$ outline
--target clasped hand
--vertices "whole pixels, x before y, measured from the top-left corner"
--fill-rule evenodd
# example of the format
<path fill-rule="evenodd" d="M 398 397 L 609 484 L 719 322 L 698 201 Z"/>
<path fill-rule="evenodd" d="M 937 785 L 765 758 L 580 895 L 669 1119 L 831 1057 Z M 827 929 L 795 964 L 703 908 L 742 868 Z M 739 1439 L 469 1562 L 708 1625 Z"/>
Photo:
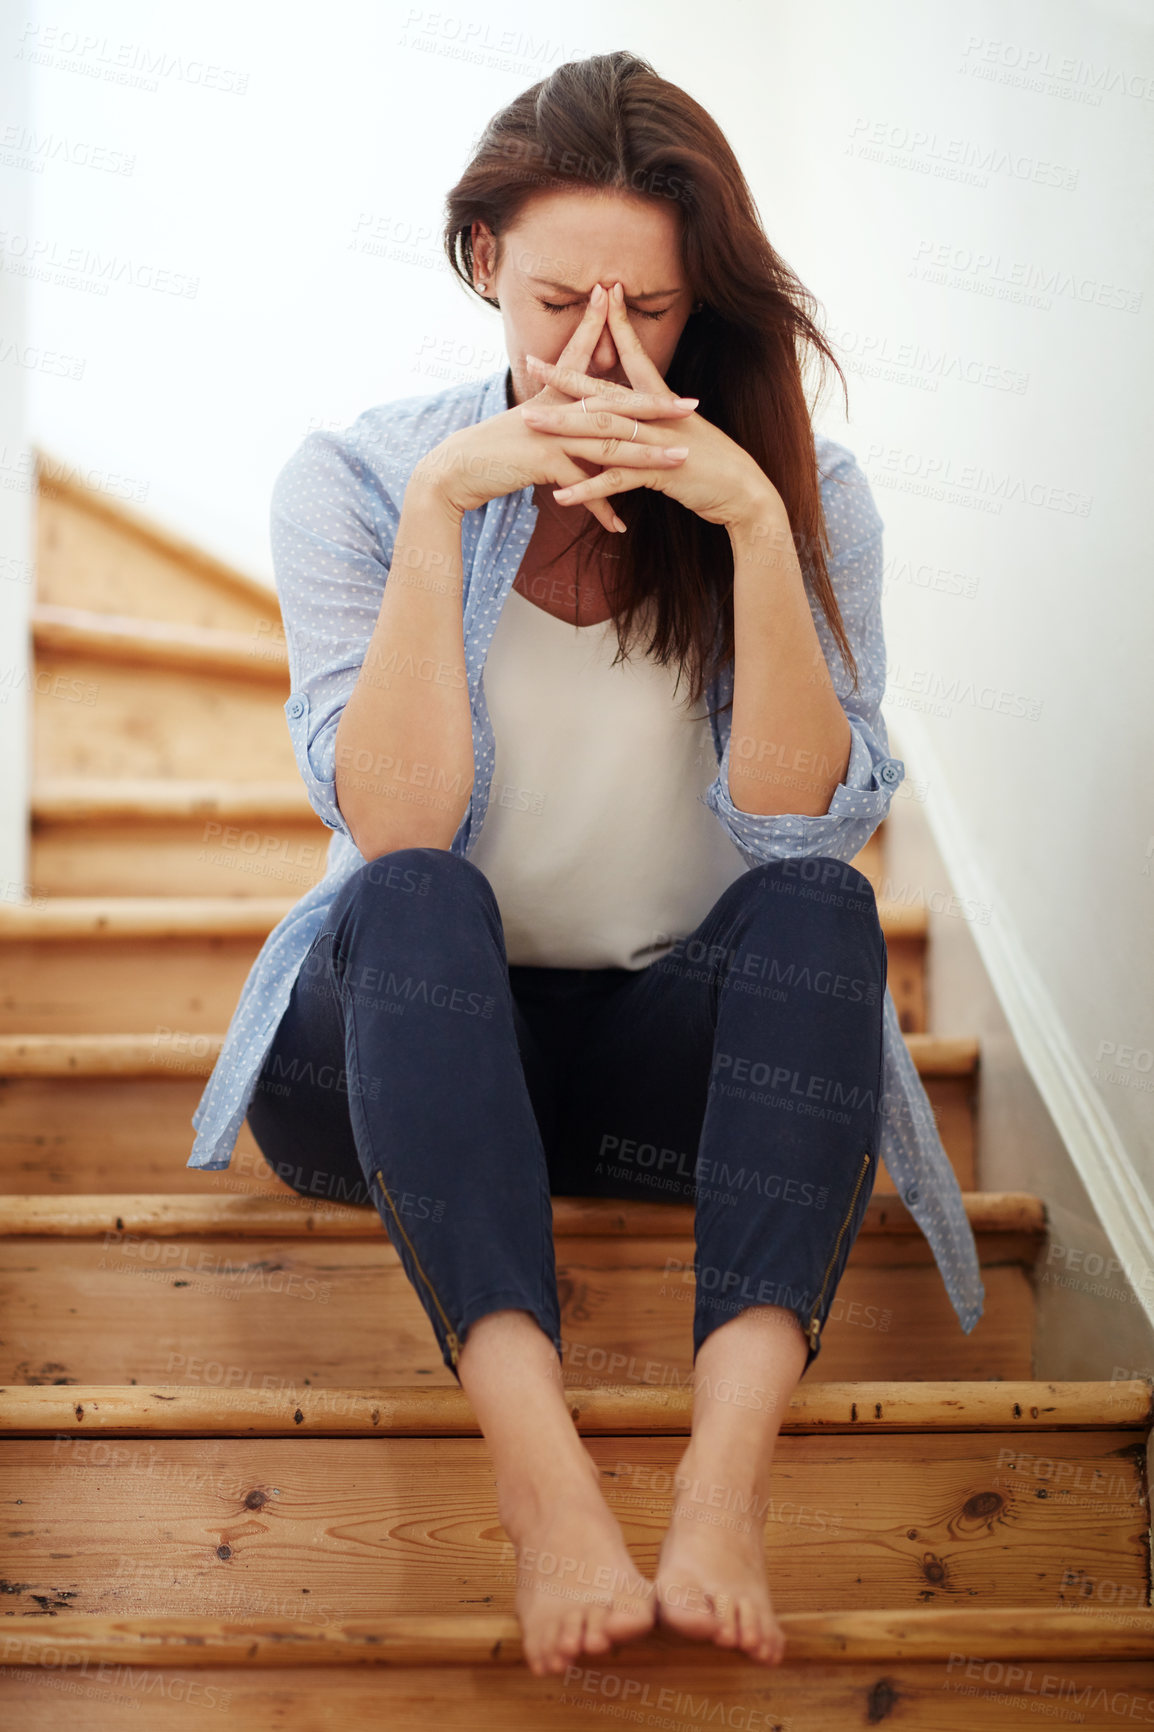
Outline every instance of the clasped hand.
<path fill-rule="evenodd" d="M 526 356 L 532 374 L 569 402 L 543 402 L 538 396 L 520 406 L 520 413 L 531 430 L 561 442 L 568 456 L 602 464 L 601 472 L 552 493 L 560 505 L 589 504 L 641 486 L 663 492 L 707 521 L 737 529 L 776 491 L 754 460 L 732 439 L 688 406 L 691 400 L 674 399 L 629 319 L 619 283 L 608 295 L 597 285 L 580 327 L 556 364 Z M 631 387 L 607 383 L 583 372 L 606 319 Z M 585 360 L 570 354 L 580 337 Z"/>

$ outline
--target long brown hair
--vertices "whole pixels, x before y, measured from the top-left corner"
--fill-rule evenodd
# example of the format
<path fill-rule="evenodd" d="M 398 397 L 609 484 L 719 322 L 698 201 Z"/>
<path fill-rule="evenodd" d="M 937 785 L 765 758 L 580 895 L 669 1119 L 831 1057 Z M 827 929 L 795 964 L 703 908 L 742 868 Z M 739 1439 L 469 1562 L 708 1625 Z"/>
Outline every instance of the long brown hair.
<path fill-rule="evenodd" d="M 827 569 L 828 535 L 822 508 L 812 425 L 803 383 L 802 355 L 832 362 L 845 386 L 845 376 L 815 322 L 816 301 L 766 239 L 749 186 L 725 137 L 709 113 L 679 87 L 659 77 L 649 62 L 625 50 L 563 64 L 491 118 L 465 171 L 446 197 L 444 242 L 452 268 L 471 290 L 473 283 L 472 223 L 483 220 L 500 242 L 528 200 L 543 192 L 590 188 L 673 202 L 681 215 L 681 261 L 695 299 L 705 304 L 689 316 L 665 378 L 674 394 L 700 397 L 702 413 L 752 456 L 783 499 L 804 577 L 816 597 L 856 690 L 857 669 Z M 656 611 L 648 653 L 662 666 L 675 658 L 690 682 L 692 705 L 733 655 L 733 556 L 728 532 L 650 487 L 614 496 L 629 534 L 611 538 L 619 558 L 615 588 L 619 658 L 624 655 L 637 611 L 652 597 Z M 608 534 L 585 512 L 576 540 L 580 552 Z"/>

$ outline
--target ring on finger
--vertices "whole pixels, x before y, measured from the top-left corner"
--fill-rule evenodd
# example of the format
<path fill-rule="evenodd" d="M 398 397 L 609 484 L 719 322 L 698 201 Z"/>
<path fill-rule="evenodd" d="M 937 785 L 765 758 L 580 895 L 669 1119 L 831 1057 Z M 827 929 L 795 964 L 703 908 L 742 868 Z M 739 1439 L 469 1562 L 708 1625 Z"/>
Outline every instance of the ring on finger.
<path fill-rule="evenodd" d="M 635 440 L 639 425 L 639 421 L 635 418 L 634 429 L 632 434 L 627 442 L 634 442 Z"/>

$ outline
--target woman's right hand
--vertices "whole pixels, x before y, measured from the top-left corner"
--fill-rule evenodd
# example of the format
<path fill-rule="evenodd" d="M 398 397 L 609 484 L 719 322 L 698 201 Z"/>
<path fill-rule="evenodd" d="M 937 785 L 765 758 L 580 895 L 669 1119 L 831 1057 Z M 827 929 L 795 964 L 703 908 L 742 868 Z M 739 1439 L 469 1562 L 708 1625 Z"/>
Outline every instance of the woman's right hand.
<path fill-rule="evenodd" d="M 521 415 L 521 405 L 454 432 L 419 460 L 411 480 L 430 485 L 449 508 L 459 514 L 531 485 L 561 487 L 588 479 L 597 470 L 579 467 L 577 456 L 589 463 L 669 470 L 685 459 L 665 454 L 677 441 L 676 432 L 648 428 L 647 422 L 691 415 L 694 411 L 675 396 L 636 392 L 630 396 L 629 413 L 640 422 L 634 441 L 596 436 L 597 416 L 590 416 L 590 438 L 565 438 L 532 430 Z M 586 373 L 608 313 L 608 294 L 597 284 L 584 315 L 557 362 Z M 617 520 L 609 498 L 591 498 L 585 506 L 611 533 Z M 546 405 L 571 403 L 572 399 L 548 385 L 527 401 Z"/>

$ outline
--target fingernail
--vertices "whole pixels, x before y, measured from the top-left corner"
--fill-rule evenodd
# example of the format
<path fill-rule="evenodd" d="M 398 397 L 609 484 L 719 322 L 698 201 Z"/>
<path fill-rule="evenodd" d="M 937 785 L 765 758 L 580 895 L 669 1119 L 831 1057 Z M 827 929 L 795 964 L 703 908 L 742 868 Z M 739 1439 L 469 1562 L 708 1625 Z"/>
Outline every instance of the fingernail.
<path fill-rule="evenodd" d="M 666 448 L 668 456 L 672 458 L 682 458 L 689 454 L 689 447 L 670 447 Z"/>
<path fill-rule="evenodd" d="M 591 302 L 598 305 L 604 296 L 604 290 L 601 284 L 598 283 L 594 285 L 591 295 Z"/>
<path fill-rule="evenodd" d="M 613 520 L 614 527 L 617 532 L 626 532 L 627 528 L 626 524 L 614 513 Z"/>
<path fill-rule="evenodd" d="M 699 398 L 677 397 L 673 400 L 677 406 L 695 408 L 700 400 Z"/>
<path fill-rule="evenodd" d="M 549 364 L 540 358 L 528 353 L 525 358 L 527 364 L 545 367 Z"/>

